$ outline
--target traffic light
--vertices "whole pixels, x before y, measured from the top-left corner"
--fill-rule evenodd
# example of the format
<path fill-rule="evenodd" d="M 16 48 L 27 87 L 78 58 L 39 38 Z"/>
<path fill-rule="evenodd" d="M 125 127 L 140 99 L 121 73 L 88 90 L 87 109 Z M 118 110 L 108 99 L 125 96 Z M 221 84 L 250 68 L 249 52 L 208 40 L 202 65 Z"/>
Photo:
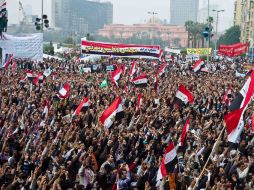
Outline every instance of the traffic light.
<path fill-rule="evenodd" d="M 208 39 L 210 31 L 209 27 L 205 27 L 205 31 L 203 31 L 203 34 L 204 38 Z"/>

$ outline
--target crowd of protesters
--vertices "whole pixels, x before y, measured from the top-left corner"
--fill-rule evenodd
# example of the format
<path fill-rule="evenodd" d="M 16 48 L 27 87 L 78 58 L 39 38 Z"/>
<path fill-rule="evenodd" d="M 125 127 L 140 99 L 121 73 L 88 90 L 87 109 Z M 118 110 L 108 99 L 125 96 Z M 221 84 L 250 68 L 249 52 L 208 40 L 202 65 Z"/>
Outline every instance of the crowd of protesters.
<path fill-rule="evenodd" d="M 227 141 L 227 132 L 220 133 L 224 127 L 223 118 L 228 111 L 228 103 L 222 99 L 229 87 L 233 91 L 228 98 L 232 101 L 244 84 L 247 78 L 236 78 L 235 73 L 238 64 L 224 61 L 210 64 L 217 66 L 210 72 L 193 73 L 190 64 L 183 68 L 174 61 L 168 61 L 165 76 L 159 77 L 159 90 L 155 94 L 153 77 L 161 63 L 160 61 L 136 60 L 140 73 L 146 73 L 148 77 L 148 87 L 137 88 L 129 83 L 129 69 L 133 60 L 127 59 L 104 59 L 95 63 L 101 66 L 90 73 L 80 72 L 80 65 L 74 61 L 61 62 L 54 59 L 45 59 L 43 63 L 37 63 L 27 60 L 16 60 L 18 66 L 14 71 L 12 68 L 0 70 L 0 186 L 2 190 L 71 190 L 96 189 L 109 190 L 116 189 L 123 190 L 138 189 L 142 190 L 163 189 L 183 189 L 246 190 L 254 189 L 254 141 L 251 120 L 254 108 L 252 102 L 244 114 L 245 127 L 238 142 L 234 144 Z M 173 142 L 177 150 L 178 161 L 172 174 L 158 180 L 157 175 L 165 149 L 169 142 Z M 120 120 L 115 120 L 112 126 L 107 130 L 100 121 L 101 113 L 120 95 L 124 104 L 124 118 Z M 194 103 L 176 107 L 174 101 L 176 92 L 181 83 L 194 94 Z M 102 69 L 110 64 L 116 67 L 126 64 L 127 70 L 120 80 L 117 88 L 110 81 L 110 73 Z M 36 73 L 42 72 L 50 67 L 53 73 L 44 79 L 42 83 L 33 86 L 29 80 L 20 81 L 26 76 L 26 70 L 29 69 Z M 68 99 L 58 100 L 53 98 L 67 81 L 71 87 Z M 89 97 L 90 106 L 78 116 L 70 117 L 84 97 Z M 179 140 L 185 121 L 190 115 L 190 129 L 187 134 L 184 146 L 179 147 Z M 136 110 L 137 96 L 141 91 L 143 95 L 143 101 L 140 109 Z M 46 100 L 50 100 L 50 109 L 47 118 L 43 113 Z M 107 86 L 101 88 L 100 84 L 104 79 L 108 80 Z M 198 178 L 206 162 L 208 163 L 202 176 Z M 216 141 L 218 145 L 213 149 Z M 84 67 L 92 64 L 83 64 Z"/>

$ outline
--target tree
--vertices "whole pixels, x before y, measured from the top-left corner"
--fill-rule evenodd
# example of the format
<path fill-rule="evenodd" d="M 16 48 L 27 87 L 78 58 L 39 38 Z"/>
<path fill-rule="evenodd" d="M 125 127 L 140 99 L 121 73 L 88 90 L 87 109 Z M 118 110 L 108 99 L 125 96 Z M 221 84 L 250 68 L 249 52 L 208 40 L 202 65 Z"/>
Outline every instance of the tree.
<path fill-rule="evenodd" d="M 240 42 L 240 36 L 241 32 L 240 30 L 240 26 L 232 26 L 232 27 L 227 30 L 226 30 L 225 34 L 220 37 L 217 43 L 218 46 L 222 44 L 227 45 L 238 43 Z"/>
<path fill-rule="evenodd" d="M 73 44 L 74 42 L 73 38 L 71 37 L 69 37 L 65 39 L 64 42 L 64 43 L 69 44 Z"/>
<path fill-rule="evenodd" d="M 191 29 L 193 27 L 194 23 L 193 21 L 186 21 L 185 24 L 186 31 L 188 32 L 188 47 L 190 47 L 190 43 Z"/>
<path fill-rule="evenodd" d="M 50 55 L 54 55 L 54 48 L 52 42 L 49 43 L 51 44 L 44 44 L 43 47 L 43 53 Z"/>

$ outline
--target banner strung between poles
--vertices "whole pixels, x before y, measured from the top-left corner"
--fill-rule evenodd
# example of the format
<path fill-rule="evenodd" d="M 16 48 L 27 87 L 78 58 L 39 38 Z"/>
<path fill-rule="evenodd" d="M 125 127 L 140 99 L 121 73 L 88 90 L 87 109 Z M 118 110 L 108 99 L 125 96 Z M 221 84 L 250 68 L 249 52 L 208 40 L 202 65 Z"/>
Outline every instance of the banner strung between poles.
<path fill-rule="evenodd" d="M 82 39 L 81 46 L 82 54 L 95 55 L 107 56 L 120 57 L 141 58 L 145 58 L 158 59 L 162 56 L 162 51 L 158 45 L 141 45 L 127 44 L 107 43 L 102 42 L 88 41 L 84 39 Z"/>

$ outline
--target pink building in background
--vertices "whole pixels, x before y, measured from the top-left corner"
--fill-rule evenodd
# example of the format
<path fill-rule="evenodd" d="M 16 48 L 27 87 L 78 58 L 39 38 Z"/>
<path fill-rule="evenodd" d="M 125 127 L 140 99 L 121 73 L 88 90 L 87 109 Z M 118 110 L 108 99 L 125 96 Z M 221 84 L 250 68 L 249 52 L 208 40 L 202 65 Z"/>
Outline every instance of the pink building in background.
<path fill-rule="evenodd" d="M 184 26 L 166 25 L 165 25 L 158 23 L 153 24 L 149 23 L 147 24 L 137 24 L 131 25 L 115 24 L 105 25 L 103 29 L 99 29 L 97 32 L 98 35 L 105 37 L 110 38 L 113 36 L 120 39 L 125 39 L 133 37 L 133 36 L 141 38 L 153 38 L 151 37 L 157 38 L 161 38 L 164 42 L 168 42 L 169 46 L 177 48 L 177 46 L 182 47 L 187 47 L 188 34 L 187 33 Z"/>

